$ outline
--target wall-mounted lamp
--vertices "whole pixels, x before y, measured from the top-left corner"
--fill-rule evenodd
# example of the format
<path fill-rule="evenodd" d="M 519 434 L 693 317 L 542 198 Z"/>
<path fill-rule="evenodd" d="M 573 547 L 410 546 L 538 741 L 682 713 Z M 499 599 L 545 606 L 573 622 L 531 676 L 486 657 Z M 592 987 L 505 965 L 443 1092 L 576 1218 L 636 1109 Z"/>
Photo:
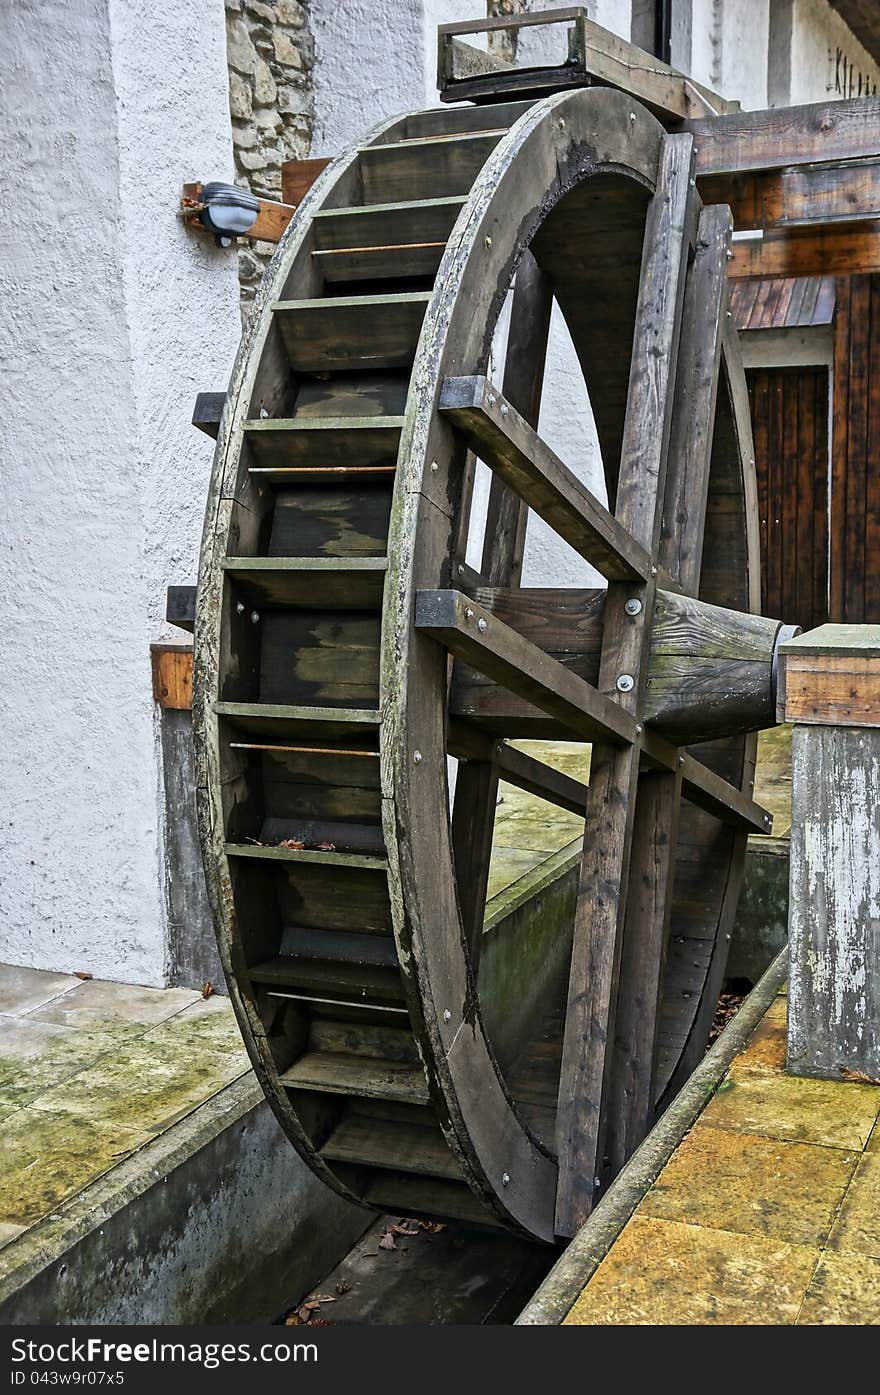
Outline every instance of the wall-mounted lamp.
<path fill-rule="evenodd" d="M 236 236 L 246 235 L 256 222 L 260 207 L 259 200 L 249 191 L 234 185 L 218 182 L 210 182 L 202 186 L 201 195 L 202 208 L 199 213 L 200 221 L 213 234 L 218 245 L 228 247 Z"/>

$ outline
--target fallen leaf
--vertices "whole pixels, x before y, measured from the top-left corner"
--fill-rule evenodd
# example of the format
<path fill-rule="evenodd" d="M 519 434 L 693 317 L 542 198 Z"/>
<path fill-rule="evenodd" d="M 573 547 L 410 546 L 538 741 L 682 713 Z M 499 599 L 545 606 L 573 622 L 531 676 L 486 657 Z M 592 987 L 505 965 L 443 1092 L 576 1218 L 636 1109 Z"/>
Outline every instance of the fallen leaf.
<path fill-rule="evenodd" d="M 88 981 L 93 979 L 92 973 L 84 971 L 74 971 L 74 976 L 83 981 Z"/>
<path fill-rule="evenodd" d="M 405 1223 L 390 1226 L 389 1231 L 395 1235 L 413 1237 L 417 1236 L 419 1232 L 418 1228 L 409 1226 Z"/>
<path fill-rule="evenodd" d="M 876 1086 L 880 1086 L 880 1078 L 874 1077 L 857 1068 L 852 1068 L 845 1066 L 840 1066 L 839 1069 L 843 1080 L 850 1083 L 859 1083 Z"/>
<path fill-rule="evenodd" d="M 208 999 L 216 993 L 212 983 L 210 981 L 206 981 L 201 991 L 201 995 L 203 999 Z"/>
<path fill-rule="evenodd" d="M 293 839 L 286 839 L 277 843 L 276 847 L 289 850 L 303 850 L 305 846 L 304 842 Z"/>
<path fill-rule="evenodd" d="M 289 1314 L 285 1320 L 285 1326 L 292 1326 L 303 1325 L 298 1313 L 294 1312 Z"/>
<path fill-rule="evenodd" d="M 326 1294 L 319 1294 L 308 1300 L 308 1305 L 311 1307 L 315 1307 L 322 1303 L 327 1302 L 331 1303 L 336 1301 L 336 1297 L 334 1295 Z"/>
<path fill-rule="evenodd" d="M 314 1309 L 308 1304 L 303 1304 L 297 1311 L 297 1316 L 302 1323 L 308 1323 Z"/>
<path fill-rule="evenodd" d="M 424 1231 L 431 1234 L 438 1233 L 446 1229 L 445 1223 L 421 1220 L 417 1220 L 416 1224 Z"/>
<path fill-rule="evenodd" d="M 338 1282 L 335 1286 L 337 1295 L 343 1295 L 347 1293 L 351 1290 L 351 1284 L 348 1282 L 343 1280 Z"/>
<path fill-rule="evenodd" d="M 393 1235 L 389 1229 L 381 1237 L 378 1242 L 379 1249 L 386 1250 L 395 1250 L 397 1246 Z"/>
<path fill-rule="evenodd" d="M 323 841 L 316 845 L 317 850 L 326 851 L 335 851 L 337 846 L 333 843 L 328 841 Z"/>

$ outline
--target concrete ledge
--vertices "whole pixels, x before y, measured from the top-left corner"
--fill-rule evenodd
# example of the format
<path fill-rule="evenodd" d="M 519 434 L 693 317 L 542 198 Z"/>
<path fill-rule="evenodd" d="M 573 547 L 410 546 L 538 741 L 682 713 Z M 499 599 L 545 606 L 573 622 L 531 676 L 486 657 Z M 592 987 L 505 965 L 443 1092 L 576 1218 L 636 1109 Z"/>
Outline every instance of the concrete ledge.
<path fill-rule="evenodd" d="M 180 1324 L 214 1322 L 268 1323 L 334 1266 L 369 1224 L 374 1213 L 342 1201 L 308 1171 L 278 1126 L 251 1071 L 108 1172 L 0 1250 L 0 1324 Z"/>

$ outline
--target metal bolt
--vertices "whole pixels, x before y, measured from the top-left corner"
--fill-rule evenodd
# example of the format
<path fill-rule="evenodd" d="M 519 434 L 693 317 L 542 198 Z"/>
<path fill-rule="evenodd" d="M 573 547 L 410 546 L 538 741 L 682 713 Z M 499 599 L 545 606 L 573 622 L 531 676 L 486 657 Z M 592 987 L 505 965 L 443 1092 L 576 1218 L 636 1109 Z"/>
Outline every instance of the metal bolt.
<path fill-rule="evenodd" d="M 634 679 L 632 675 L 625 673 L 618 676 L 616 683 L 617 689 L 622 692 L 630 692 L 634 687 Z"/>
<path fill-rule="evenodd" d="M 636 116 L 634 112 L 631 112 L 629 116 L 630 122 L 634 124 L 636 121 Z"/>
<path fill-rule="evenodd" d="M 250 616 L 251 622 L 255 624 L 259 622 L 260 618 L 259 611 L 253 610 Z"/>
<path fill-rule="evenodd" d="M 238 614 L 243 614 L 245 609 L 244 603 L 239 601 L 236 605 L 236 610 Z"/>
<path fill-rule="evenodd" d="M 474 610 L 470 607 L 465 608 L 465 617 L 466 621 L 470 621 L 474 615 Z"/>
<path fill-rule="evenodd" d="M 678 763 L 679 767 L 682 767 L 684 763 L 684 756 L 680 755 L 678 759 Z"/>
<path fill-rule="evenodd" d="M 594 1176 L 594 1189 L 597 1190 L 601 1188 L 601 1180 L 598 1176 Z"/>
<path fill-rule="evenodd" d="M 509 415 L 509 407 L 507 403 L 502 403 L 500 410 L 501 416 L 505 417 Z"/>
<path fill-rule="evenodd" d="M 501 1179 L 503 1187 L 507 1187 L 511 1181 L 509 1173 L 504 1172 Z"/>
<path fill-rule="evenodd" d="M 416 749 L 413 754 L 413 761 L 416 765 L 422 761 L 422 754 L 420 750 Z"/>
<path fill-rule="evenodd" d="M 457 572 L 459 576 L 464 576 L 464 564 L 459 564 L 457 568 Z"/>
<path fill-rule="evenodd" d="M 478 630 L 481 632 L 485 632 L 487 628 L 487 621 L 483 618 L 478 619 Z"/>
<path fill-rule="evenodd" d="M 732 261 L 734 254 L 732 250 L 727 250 L 726 257 L 728 261 Z"/>
<path fill-rule="evenodd" d="M 492 239 L 490 235 L 485 236 L 485 245 L 487 249 L 491 248 L 492 244 Z"/>
<path fill-rule="evenodd" d="M 691 188 L 695 188 L 696 186 L 696 182 L 695 178 L 691 178 L 689 181 L 689 187 Z"/>
<path fill-rule="evenodd" d="M 497 399 L 496 399 L 495 395 L 490 393 L 488 396 L 488 405 L 493 408 L 496 404 Z"/>
<path fill-rule="evenodd" d="M 634 597 L 627 600 L 624 607 L 626 614 L 630 616 L 636 616 L 642 612 L 642 603 L 638 598 Z"/>
<path fill-rule="evenodd" d="M 443 1013 L 443 1018 L 444 1022 L 450 1022 L 452 1015 L 450 1010 L 446 1009 Z"/>
<path fill-rule="evenodd" d="M 729 319 L 733 318 L 732 317 L 732 311 L 727 309 L 726 316 Z"/>
<path fill-rule="evenodd" d="M 436 461 L 432 461 L 431 466 L 431 471 L 436 473 L 440 467 Z"/>
<path fill-rule="evenodd" d="M 656 565 L 651 565 L 651 575 L 656 577 L 658 569 Z"/>
<path fill-rule="evenodd" d="M 564 118 L 559 118 L 558 122 L 558 126 L 560 130 L 564 129 L 566 124 Z"/>
<path fill-rule="evenodd" d="M 635 730 L 637 735 L 640 735 L 642 732 L 642 726 L 641 724 L 637 724 Z"/>

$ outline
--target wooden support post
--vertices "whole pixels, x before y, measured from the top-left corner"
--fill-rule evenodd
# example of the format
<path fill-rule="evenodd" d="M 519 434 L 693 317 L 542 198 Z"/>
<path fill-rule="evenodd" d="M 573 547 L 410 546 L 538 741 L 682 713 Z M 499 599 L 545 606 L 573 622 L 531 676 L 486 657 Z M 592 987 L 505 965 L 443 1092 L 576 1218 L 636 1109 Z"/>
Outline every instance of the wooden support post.
<path fill-rule="evenodd" d="M 788 1069 L 795 1074 L 839 1079 L 842 1069 L 880 1078 L 880 625 L 831 625 L 798 636 L 783 645 L 784 685 L 779 714 L 794 723 L 792 785 L 791 881 L 789 945 Z"/>

